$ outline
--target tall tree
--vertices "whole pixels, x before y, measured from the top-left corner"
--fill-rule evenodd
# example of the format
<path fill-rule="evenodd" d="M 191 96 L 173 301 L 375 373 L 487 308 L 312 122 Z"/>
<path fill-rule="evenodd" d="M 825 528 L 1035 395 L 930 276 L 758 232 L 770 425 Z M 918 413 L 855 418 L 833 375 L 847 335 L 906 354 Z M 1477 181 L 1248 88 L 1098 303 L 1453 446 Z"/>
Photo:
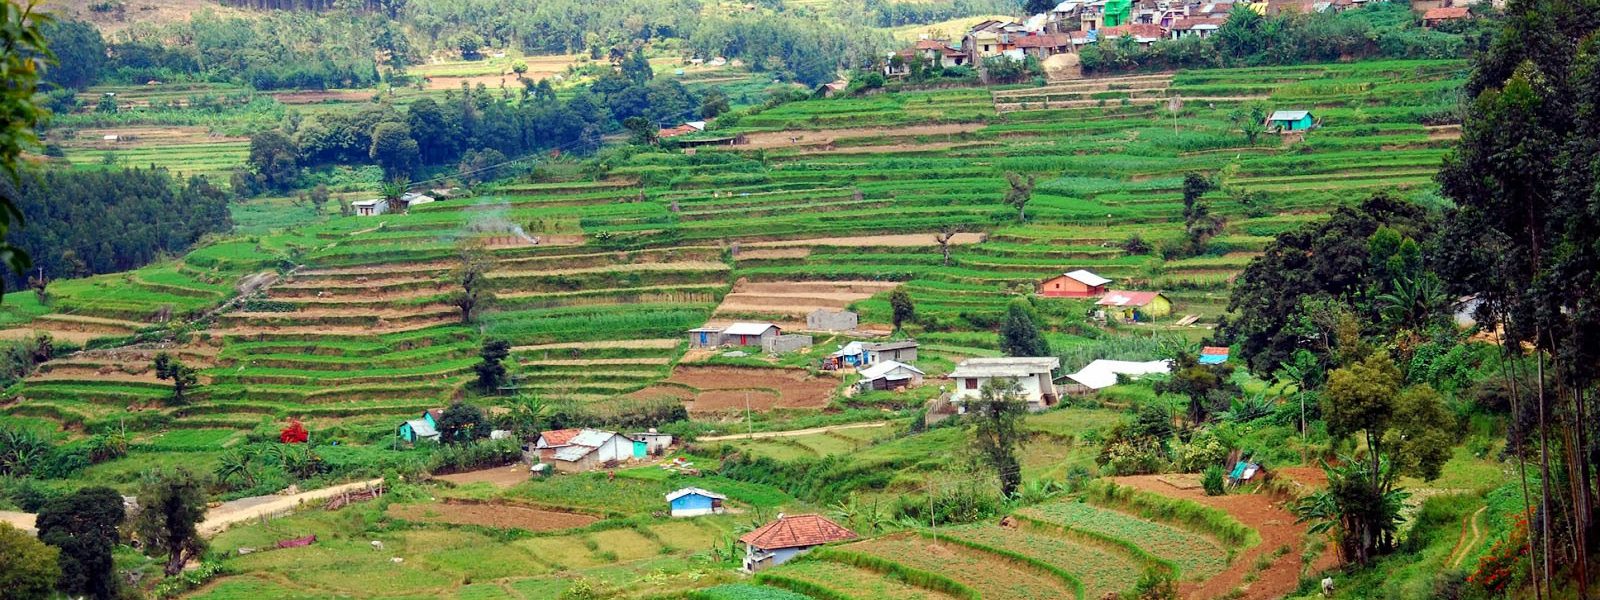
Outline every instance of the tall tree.
<path fill-rule="evenodd" d="M 1221 231 L 1223 223 L 1221 218 L 1211 214 L 1209 204 L 1202 199 L 1205 194 L 1214 188 L 1214 184 L 1203 176 L 1192 172 L 1185 175 L 1183 187 L 1183 213 L 1188 244 L 1184 254 L 1192 256 L 1204 253 L 1208 241 Z"/>
<path fill-rule="evenodd" d="M 1031 175 L 1025 177 L 1013 172 L 1007 172 L 1005 176 L 1008 183 L 1008 188 L 1004 197 L 1004 203 L 1016 209 L 1019 223 L 1026 221 L 1025 207 L 1031 201 L 1035 180 Z"/>
<path fill-rule="evenodd" d="M 163 571 L 169 577 L 181 573 L 186 563 L 199 557 L 206 547 L 205 540 L 199 535 L 198 526 L 203 520 L 207 509 L 207 500 L 202 481 L 193 473 L 181 467 L 172 472 L 159 472 L 148 474 L 138 496 L 141 508 L 135 524 L 146 554 L 153 557 L 165 556 L 167 560 Z"/>
<path fill-rule="evenodd" d="M 1399 475 L 1411 475 L 1430 480 L 1438 476 L 1451 453 L 1451 418 L 1438 393 L 1426 385 L 1405 387 L 1403 375 L 1387 353 L 1377 352 L 1329 374 L 1323 409 L 1331 436 L 1361 435 L 1366 456 L 1353 463 L 1361 466 L 1326 467 L 1331 488 L 1305 501 L 1299 510 L 1304 520 L 1338 518 L 1342 550 L 1347 558 L 1363 565 L 1394 549 L 1394 535 L 1399 521 L 1396 480 Z"/>
<path fill-rule="evenodd" d="M 901 329 L 905 323 L 915 321 L 916 317 L 914 303 L 909 293 L 902 287 L 896 287 L 890 294 L 888 299 L 891 309 L 891 317 L 893 328 L 897 331 Z"/>
<path fill-rule="evenodd" d="M 281 191 L 292 188 L 299 179 L 298 157 L 299 149 L 291 138 L 280 130 L 270 129 L 252 135 L 248 162 L 264 183 L 273 189 Z"/>
<path fill-rule="evenodd" d="M 482 410 L 476 406 L 462 402 L 455 402 L 445 409 L 439 419 L 438 428 L 441 441 L 454 444 L 468 442 L 485 437 L 489 434 L 487 421 Z"/>
<path fill-rule="evenodd" d="M 410 178 L 421 163 L 422 157 L 419 144 L 412 136 L 409 128 L 404 122 L 386 121 L 377 125 L 372 131 L 369 157 L 383 169 L 386 179 Z"/>
<path fill-rule="evenodd" d="M 1020 462 L 1017 455 L 1024 436 L 1021 427 L 1021 421 L 1026 412 L 1026 405 L 1015 382 L 1001 379 L 992 379 L 981 388 L 978 400 L 968 400 L 967 413 L 975 426 L 975 446 L 980 457 L 995 473 L 1000 483 L 1002 493 L 1008 498 L 1016 495 L 1022 480 Z"/>
<path fill-rule="evenodd" d="M 465 324 L 474 322 L 480 311 L 494 302 L 495 298 L 487 280 L 487 274 L 493 265 L 493 260 L 488 251 L 481 243 L 474 240 L 464 240 L 457 244 L 457 264 L 452 273 L 452 278 L 460 288 L 451 296 L 450 303 L 457 307 L 460 314 L 461 322 Z"/>
<path fill-rule="evenodd" d="M 81 90 L 98 82 L 103 67 L 106 63 L 106 46 L 100 32 L 90 23 L 75 20 L 55 21 L 45 28 L 43 33 L 56 60 L 54 65 L 45 70 L 45 78 L 50 84 L 74 90 Z"/>
<path fill-rule="evenodd" d="M 1154 385 L 1154 390 L 1159 394 L 1171 393 L 1183 395 L 1189 399 L 1187 413 L 1189 421 L 1196 424 L 1206 421 L 1214 414 L 1228 408 L 1232 400 L 1242 393 L 1239 387 L 1230 381 L 1233 369 L 1231 365 L 1201 365 L 1191 351 L 1183 350 L 1175 354 L 1171 377 Z"/>
<path fill-rule="evenodd" d="M 117 528 L 125 518 L 123 498 L 119 493 L 109 487 L 88 487 L 50 501 L 39 511 L 36 523 L 40 540 L 60 549 L 59 561 L 61 573 L 58 589 L 71 596 L 85 596 L 99 600 L 105 600 L 116 597 L 118 584 L 114 571 L 112 552 L 119 539 Z"/>
<path fill-rule="evenodd" d="M 153 361 L 153 368 L 156 375 L 159 379 L 172 381 L 173 387 L 170 403 L 176 406 L 188 404 L 188 390 L 198 384 L 198 373 L 196 369 L 185 364 L 175 358 L 167 352 L 159 352 Z"/>
<path fill-rule="evenodd" d="M 0 590 L 4 590 L 7 597 L 23 600 L 43 600 L 51 596 L 61 575 L 61 567 L 59 563 L 59 549 L 45 544 L 33 536 L 6 523 L 0 523 Z"/>
<path fill-rule="evenodd" d="M 951 252 L 950 249 L 952 241 L 960 231 L 960 226 L 951 225 L 942 227 L 935 235 L 935 241 L 939 246 L 943 260 L 942 265 L 948 267 L 950 263 Z"/>
<path fill-rule="evenodd" d="M 497 389 L 505 382 L 507 375 L 507 370 L 503 362 L 510 354 L 510 343 L 504 340 L 494 339 L 485 339 L 480 352 L 480 362 L 474 366 L 477 377 L 477 384 L 480 389 L 486 392 L 492 392 Z"/>
<path fill-rule="evenodd" d="M 1007 316 L 1002 325 L 999 335 L 1000 350 L 1008 356 L 1019 357 L 1042 357 L 1051 356 L 1051 351 L 1048 343 L 1037 324 L 1035 314 L 1025 300 L 1018 299 L 1012 301 L 1008 307 Z"/>

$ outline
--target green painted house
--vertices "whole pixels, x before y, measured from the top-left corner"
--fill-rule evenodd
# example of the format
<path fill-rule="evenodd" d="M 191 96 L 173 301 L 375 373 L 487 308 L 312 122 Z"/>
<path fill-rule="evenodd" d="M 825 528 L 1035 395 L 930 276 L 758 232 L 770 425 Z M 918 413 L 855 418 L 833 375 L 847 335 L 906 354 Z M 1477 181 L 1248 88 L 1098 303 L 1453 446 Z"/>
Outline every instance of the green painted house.
<path fill-rule="evenodd" d="M 1305 131 L 1311 129 L 1315 124 L 1314 116 L 1308 111 L 1275 111 L 1269 116 L 1267 125 L 1270 131 L 1284 132 L 1299 131 Z"/>
<path fill-rule="evenodd" d="M 1102 14 L 1101 27 L 1106 28 L 1119 26 L 1130 22 L 1131 18 L 1132 0 L 1108 0 L 1104 6 Z"/>

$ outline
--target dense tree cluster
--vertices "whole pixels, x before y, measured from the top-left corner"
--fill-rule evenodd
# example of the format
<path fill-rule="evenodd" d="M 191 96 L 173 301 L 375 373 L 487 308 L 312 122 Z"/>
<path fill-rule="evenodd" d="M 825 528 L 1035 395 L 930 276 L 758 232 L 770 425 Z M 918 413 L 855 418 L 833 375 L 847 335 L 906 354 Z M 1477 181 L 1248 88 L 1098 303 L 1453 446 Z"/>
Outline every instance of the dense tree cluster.
<path fill-rule="evenodd" d="M 1405 2 L 1371 2 L 1359 9 L 1334 13 L 1284 14 L 1267 17 L 1238 4 L 1224 24 L 1211 36 L 1158 41 L 1148 47 L 1141 47 L 1130 37 L 1102 41 L 1084 48 L 1080 57 L 1085 71 L 1100 72 L 1292 64 L 1308 62 L 1330 62 L 1363 58 L 1461 58 L 1483 48 L 1491 36 L 1492 19 L 1475 19 L 1431 29 L 1421 28 L 1419 18 Z M 1476 5 L 1474 12 L 1492 10 L 1486 5 Z"/>
<path fill-rule="evenodd" d="M 1576 576 L 1577 597 L 1591 597 L 1589 563 L 1600 541 L 1596 440 L 1600 438 L 1600 420 L 1594 417 L 1600 356 L 1600 314 L 1594 302 L 1600 295 L 1600 213 L 1596 192 L 1600 173 L 1600 89 L 1600 52 L 1594 43 L 1597 27 L 1592 3 L 1563 0 L 1536 0 L 1510 3 L 1504 30 L 1480 61 L 1466 86 L 1471 108 L 1465 114 L 1460 144 L 1438 177 L 1444 192 L 1460 207 L 1448 224 L 1449 258 L 1443 262 L 1452 293 L 1473 295 L 1479 302 L 1478 321 L 1501 326 L 1506 353 L 1528 358 L 1504 373 L 1513 417 L 1508 439 L 1517 456 L 1538 462 L 1537 512 L 1529 527 L 1531 577 L 1537 594 L 1560 597 L 1554 580 L 1566 572 Z"/>
<path fill-rule="evenodd" d="M 188 21 L 162 24 L 138 23 L 119 33 L 116 39 L 108 44 L 92 26 L 76 22 L 62 22 L 52 26 L 51 47 L 61 59 L 49 80 L 64 86 L 82 88 L 103 78 L 121 83 L 142 84 L 152 80 L 168 81 L 181 80 L 239 82 L 260 89 L 320 89 L 334 87 L 365 87 L 379 81 L 377 55 L 399 59 L 402 64 L 414 57 L 407 38 L 382 18 L 360 15 L 321 15 L 305 13 L 273 13 L 253 19 L 220 17 L 209 11 L 199 11 Z"/>
<path fill-rule="evenodd" d="M 180 182 L 163 169 L 137 169 L 77 171 L 55 170 L 25 174 L 14 189 L 28 226 L 12 232 L 10 240 L 30 253 L 36 266 L 53 279 L 129 270 L 147 264 L 164 253 L 178 253 L 190 247 L 205 234 L 230 230 L 232 224 L 227 205 L 228 195 L 200 176 Z M 8 285 L 22 286 L 28 273 L 7 274 Z M 5 194 L 12 195 L 8 185 Z"/>
<path fill-rule="evenodd" d="M 746 13 L 705 17 L 688 38 L 688 45 L 698 55 L 743 58 L 754 71 L 786 69 L 798 81 L 812 85 L 834 80 L 839 67 L 858 67 L 873 64 L 881 55 L 882 51 L 895 45 L 886 32 L 854 24 L 818 19 L 810 15 L 786 12 L 771 14 Z"/>
<path fill-rule="evenodd" d="M 519 90 L 492 92 L 484 86 L 447 92 L 441 101 L 423 97 L 402 110 L 388 103 L 373 104 L 357 112 L 325 114 L 286 129 L 267 130 L 252 137 L 248 171 L 233 176 L 234 189 L 248 195 L 267 189 L 286 190 L 298 184 L 300 168 L 336 164 L 377 164 L 389 179 L 409 179 L 425 166 L 458 166 L 462 177 L 481 179 L 480 171 L 496 168 L 506 158 L 552 149 L 583 154 L 599 147 L 601 134 L 632 118 L 642 119 L 640 127 L 654 134 L 656 128 L 694 118 L 703 112 L 702 100 L 675 80 L 652 80 L 649 65 L 638 51 L 620 60 L 620 72 L 609 74 L 563 101 L 548 83 L 525 80 Z"/>
<path fill-rule="evenodd" d="M 1293 363 L 1296 350 L 1310 350 L 1325 364 L 1334 358 L 1341 340 L 1341 314 L 1348 313 L 1376 324 L 1383 306 L 1377 298 L 1391 291 L 1400 277 L 1425 277 L 1420 239 L 1428 240 L 1433 224 L 1422 207 L 1381 194 L 1353 207 L 1339 207 L 1329 217 L 1278 236 L 1236 279 L 1228 307 L 1232 318 L 1221 326 L 1222 337 L 1239 346 L 1253 372 L 1270 377 L 1280 365 Z M 1409 257 L 1390 261 L 1400 251 Z"/>

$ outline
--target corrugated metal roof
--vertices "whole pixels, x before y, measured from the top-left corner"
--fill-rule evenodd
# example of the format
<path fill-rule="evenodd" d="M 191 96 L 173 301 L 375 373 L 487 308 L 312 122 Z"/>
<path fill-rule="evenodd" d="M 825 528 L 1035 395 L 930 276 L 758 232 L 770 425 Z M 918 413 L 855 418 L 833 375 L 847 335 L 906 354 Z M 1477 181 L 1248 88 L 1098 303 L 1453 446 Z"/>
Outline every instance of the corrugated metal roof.
<path fill-rule="evenodd" d="M 681 497 L 693 494 L 717 499 L 728 499 L 725 495 L 720 494 L 696 487 L 686 487 L 667 494 L 665 497 L 666 501 L 671 502 Z"/>
<path fill-rule="evenodd" d="M 436 437 L 438 433 L 430 423 L 425 420 L 419 419 L 405 421 L 410 427 L 415 437 L 422 438 Z"/>
<path fill-rule="evenodd" d="M 1102 359 L 1093 361 L 1078 372 L 1067 375 L 1069 379 L 1096 390 L 1116 384 L 1120 373 L 1132 376 L 1170 372 L 1170 360 L 1162 360 L 1143 362 L 1109 360 Z"/>
<path fill-rule="evenodd" d="M 580 445 L 569 445 L 557 449 L 553 455 L 553 459 L 569 462 L 580 460 L 598 448 Z"/>
<path fill-rule="evenodd" d="M 895 361 L 890 360 L 881 362 L 860 371 L 861 376 L 866 380 L 872 380 L 881 378 L 898 369 L 907 369 L 920 375 L 925 373 L 919 369 L 913 366 Z"/>
<path fill-rule="evenodd" d="M 866 345 L 869 350 L 878 352 L 885 351 L 903 349 L 916 348 L 920 345 L 915 341 L 909 339 L 904 341 L 886 342 Z"/>
<path fill-rule="evenodd" d="M 759 323 L 737 322 L 724 329 L 723 333 L 729 335 L 761 335 L 770 329 L 777 328 L 777 326 L 771 323 Z"/>
<path fill-rule="evenodd" d="M 1299 110 L 1301 111 L 1274 111 L 1269 118 L 1270 121 L 1297 121 L 1310 115 L 1309 111 Z"/>
<path fill-rule="evenodd" d="M 842 347 L 831 355 L 834 356 L 849 356 L 858 355 L 866 351 L 867 345 L 859 341 L 852 341 Z"/>
<path fill-rule="evenodd" d="M 1065 273 L 1065 277 L 1072 279 L 1091 287 L 1102 286 L 1112 281 L 1092 272 L 1084 269 L 1080 269 Z"/>
<path fill-rule="evenodd" d="M 1141 307 L 1148 304 L 1161 294 L 1158 292 L 1142 292 L 1114 290 L 1109 292 L 1095 304 L 1105 306 L 1124 306 Z"/>
<path fill-rule="evenodd" d="M 589 429 L 583 429 L 578 435 L 570 439 L 569 444 L 593 447 L 598 447 L 603 445 L 617 434 L 608 431 Z"/>

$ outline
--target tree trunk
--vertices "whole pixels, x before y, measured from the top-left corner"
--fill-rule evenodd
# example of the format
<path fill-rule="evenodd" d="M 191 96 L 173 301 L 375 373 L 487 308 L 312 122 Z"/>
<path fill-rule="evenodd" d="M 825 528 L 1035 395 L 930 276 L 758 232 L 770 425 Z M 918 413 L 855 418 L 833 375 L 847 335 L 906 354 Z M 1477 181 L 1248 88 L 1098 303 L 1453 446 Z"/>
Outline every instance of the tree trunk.
<path fill-rule="evenodd" d="M 1512 442 L 1516 449 L 1518 475 L 1525 507 L 1532 507 L 1531 493 L 1526 480 L 1525 446 L 1519 425 L 1520 417 L 1520 376 L 1517 372 L 1517 360 L 1520 356 L 1520 345 L 1513 342 L 1508 345 L 1506 338 L 1510 331 L 1509 310 L 1501 313 L 1501 342 L 1504 348 L 1506 362 L 1502 363 L 1502 372 L 1511 390 L 1511 412 L 1513 416 L 1509 424 Z M 1529 558 L 1528 566 L 1530 579 L 1534 585 L 1537 600 L 1542 600 L 1543 595 L 1534 560 L 1535 555 L 1532 535 L 1528 537 L 1526 542 Z"/>
<path fill-rule="evenodd" d="M 164 574 L 170 577 L 181 573 L 187 560 L 181 544 L 177 544 L 169 553 L 169 559 L 164 569 Z"/>
<path fill-rule="evenodd" d="M 1549 454 L 1549 434 L 1546 416 L 1546 407 L 1544 364 L 1544 351 L 1538 347 L 1543 340 L 1542 332 L 1536 332 L 1535 352 L 1537 353 L 1537 387 L 1538 419 L 1540 434 L 1541 506 L 1542 517 L 1540 521 L 1542 536 L 1543 555 L 1542 560 L 1545 580 L 1549 582 L 1553 581 L 1553 568 L 1551 552 L 1552 546 L 1550 523 L 1552 519 L 1550 500 L 1550 488 L 1551 484 Z"/>

